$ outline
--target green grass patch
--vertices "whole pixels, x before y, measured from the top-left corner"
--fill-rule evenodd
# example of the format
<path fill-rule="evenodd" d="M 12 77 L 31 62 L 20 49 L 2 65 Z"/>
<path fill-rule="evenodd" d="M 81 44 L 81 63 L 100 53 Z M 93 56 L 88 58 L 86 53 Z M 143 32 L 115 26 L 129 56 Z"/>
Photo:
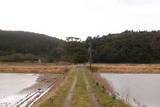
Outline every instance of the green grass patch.
<path fill-rule="evenodd" d="M 88 79 L 93 90 L 96 96 L 98 101 L 102 107 L 131 107 L 129 105 L 124 103 L 123 101 L 119 100 L 112 96 L 109 96 L 105 93 L 103 88 L 96 84 L 98 83 L 96 81 L 93 77 L 92 72 L 91 72 L 88 70 L 86 70 L 86 74 L 88 77 Z"/>
<path fill-rule="evenodd" d="M 39 106 L 42 107 L 61 107 L 63 104 L 67 95 L 68 95 L 68 92 L 71 86 L 75 76 L 76 72 L 77 71 L 71 71 L 67 74 L 68 76 L 68 77 L 63 86 L 61 87 L 60 88 L 53 97 L 52 97 L 44 103 L 41 105 Z"/>
<path fill-rule="evenodd" d="M 82 68 L 77 68 L 77 72 L 78 74 L 77 78 L 77 82 L 74 93 L 72 104 L 73 107 L 92 107 L 90 102 L 88 92 L 87 92 L 85 83 L 83 75 L 84 70 L 80 69 Z"/>

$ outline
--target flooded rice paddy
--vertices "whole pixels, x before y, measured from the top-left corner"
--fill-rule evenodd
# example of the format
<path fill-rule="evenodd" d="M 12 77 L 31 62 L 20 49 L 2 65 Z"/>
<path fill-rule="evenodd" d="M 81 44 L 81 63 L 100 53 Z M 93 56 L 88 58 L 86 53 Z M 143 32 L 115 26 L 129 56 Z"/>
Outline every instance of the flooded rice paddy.
<path fill-rule="evenodd" d="M 43 74 L 25 73 L 0 73 L 0 107 L 22 107 L 29 106 L 37 99 L 45 93 L 49 88 L 53 86 L 57 79 L 60 75 L 61 74 Z"/>
<path fill-rule="evenodd" d="M 160 107 L 160 74 L 127 74 L 109 73 L 101 73 L 101 77 L 107 80 L 118 98 L 121 99 L 130 104 L 134 107 Z"/>

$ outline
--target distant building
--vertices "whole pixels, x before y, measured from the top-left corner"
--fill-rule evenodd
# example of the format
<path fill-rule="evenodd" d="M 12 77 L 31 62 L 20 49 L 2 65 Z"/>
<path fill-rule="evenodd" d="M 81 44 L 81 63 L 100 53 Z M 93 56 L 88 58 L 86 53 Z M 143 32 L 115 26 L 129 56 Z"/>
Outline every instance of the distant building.
<path fill-rule="evenodd" d="M 72 37 L 66 37 L 67 42 L 71 42 L 75 41 L 76 42 L 80 42 L 82 40 L 80 38 L 74 37 L 70 36 Z"/>

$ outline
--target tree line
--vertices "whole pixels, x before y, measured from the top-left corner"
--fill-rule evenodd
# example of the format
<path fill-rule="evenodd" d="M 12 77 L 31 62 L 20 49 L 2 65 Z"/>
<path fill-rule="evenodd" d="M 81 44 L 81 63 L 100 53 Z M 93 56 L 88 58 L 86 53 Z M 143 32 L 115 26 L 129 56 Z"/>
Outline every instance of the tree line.
<path fill-rule="evenodd" d="M 42 34 L 34 33 L 30 32 L 16 31 L 6 31 L 0 30 L 0 61 L 3 62 L 19 62 L 30 61 L 32 62 L 37 61 L 40 59 L 44 62 L 57 62 L 61 61 L 73 63 L 83 63 L 88 62 L 89 57 L 89 53 L 88 51 L 89 47 L 91 48 L 92 58 L 92 62 L 97 63 L 156 63 L 160 62 L 160 31 L 150 31 L 152 32 L 144 31 L 135 32 L 133 31 L 126 31 L 121 33 L 115 34 L 111 34 L 100 36 L 93 37 L 89 37 L 84 41 L 80 41 L 79 38 L 75 38 L 77 40 L 66 41 L 56 38 Z M 69 38 L 74 39 L 73 36 Z"/>
<path fill-rule="evenodd" d="M 110 34 L 105 36 L 99 37 L 99 36 L 91 38 L 89 36 L 86 41 L 87 42 L 92 42 L 93 54 L 93 62 L 98 63 L 122 63 L 120 62 L 127 63 L 156 63 L 160 62 L 160 31 L 154 31 L 150 32 L 144 31 L 137 32 L 131 31 L 127 31 L 117 34 Z"/>

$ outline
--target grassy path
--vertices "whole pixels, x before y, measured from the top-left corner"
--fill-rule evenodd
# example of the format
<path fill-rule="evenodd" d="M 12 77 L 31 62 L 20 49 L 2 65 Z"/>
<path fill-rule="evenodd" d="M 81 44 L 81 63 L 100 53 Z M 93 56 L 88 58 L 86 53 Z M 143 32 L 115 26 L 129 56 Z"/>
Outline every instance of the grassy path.
<path fill-rule="evenodd" d="M 83 74 L 84 70 L 80 68 L 77 68 L 78 73 L 77 71 L 78 76 L 77 81 L 77 82 L 74 93 L 72 104 L 73 107 L 92 107 L 92 105 L 90 101 L 88 92 L 87 91 L 85 82 Z"/>
<path fill-rule="evenodd" d="M 73 93 L 74 95 L 75 88 L 77 81 L 77 75 L 75 75 L 75 77 L 71 87 L 68 94 L 62 107 L 71 107 L 72 104 L 71 104 L 73 97 Z"/>
<path fill-rule="evenodd" d="M 62 87 L 56 92 L 54 96 L 50 98 L 50 99 L 40 106 L 41 107 L 131 107 L 120 100 L 117 100 L 115 97 L 109 96 L 105 93 L 104 94 L 104 89 L 99 85 L 97 85 L 97 81 L 93 76 L 92 72 L 91 72 L 83 67 L 77 67 L 76 69 L 68 74 L 67 79 Z"/>
<path fill-rule="evenodd" d="M 85 81 L 87 91 L 89 95 L 90 101 L 92 103 L 92 107 L 100 107 L 99 102 L 98 104 L 97 98 L 96 98 L 92 88 L 89 82 L 85 72 L 83 72 L 83 76 Z"/>

